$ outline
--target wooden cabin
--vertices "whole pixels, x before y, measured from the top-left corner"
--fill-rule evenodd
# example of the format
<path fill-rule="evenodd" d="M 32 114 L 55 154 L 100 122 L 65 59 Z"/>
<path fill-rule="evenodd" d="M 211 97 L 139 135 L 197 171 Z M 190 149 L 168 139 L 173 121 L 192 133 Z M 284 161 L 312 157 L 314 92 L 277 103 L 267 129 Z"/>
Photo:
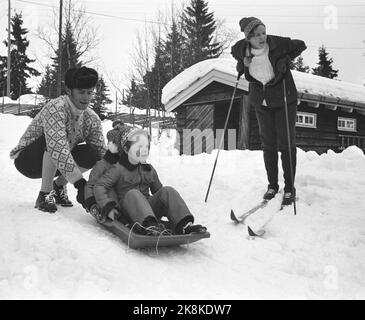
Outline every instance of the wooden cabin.
<path fill-rule="evenodd" d="M 176 145 L 182 154 L 197 154 L 203 152 L 210 152 L 221 144 L 225 150 L 238 149 L 261 150 L 258 125 L 254 109 L 248 103 L 248 82 L 242 77 L 239 82 L 235 95 L 224 141 L 221 141 L 222 134 L 237 76 L 234 59 L 212 59 L 200 62 L 185 70 L 174 78 L 164 87 L 162 98 L 166 111 L 176 112 L 177 132 L 177 138 Z M 313 150 L 320 154 L 330 149 L 339 152 L 351 145 L 355 145 L 365 151 L 365 87 L 341 81 L 321 77 L 292 70 L 298 93 L 298 103 L 296 139 L 298 147 L 304 150 Z"/>

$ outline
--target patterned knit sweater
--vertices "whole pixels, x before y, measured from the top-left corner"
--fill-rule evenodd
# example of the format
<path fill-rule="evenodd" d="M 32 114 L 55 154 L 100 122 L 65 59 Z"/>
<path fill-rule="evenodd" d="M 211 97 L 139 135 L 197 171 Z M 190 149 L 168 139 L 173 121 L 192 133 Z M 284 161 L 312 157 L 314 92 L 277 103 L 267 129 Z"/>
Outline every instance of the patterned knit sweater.
<path fill-rule="evenodd" d="M 71 184 L 82 178 L 82 174 L 77 165 L 71 153 L 72 148 L 80 143 L 85 142 L 93 147 L 101 159 L 106 151 L 106 146 L 100 119 L 92 109 L 88 108 L 77 116 L 73 110 L 75 108 L 67 96 L 60 96 L 46 104 L 31 122 L 15 148 L 11 150 L 10 155 L 12 159 L 16 158 L 21 150 L 28 146 L 43 135 L 45 136 L 47 150 L 50 154 L 52 159 L 60 172 Z"/>

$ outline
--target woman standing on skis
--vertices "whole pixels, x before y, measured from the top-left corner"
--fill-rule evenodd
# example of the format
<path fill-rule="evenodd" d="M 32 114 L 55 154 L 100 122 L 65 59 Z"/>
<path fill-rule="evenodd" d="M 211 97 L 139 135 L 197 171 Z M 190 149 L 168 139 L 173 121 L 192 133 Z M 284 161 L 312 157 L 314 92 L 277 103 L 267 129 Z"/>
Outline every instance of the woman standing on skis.
<path fill-rule="evenodd" d="M 266 34 L 266 27 L 262 21 L 254 17 L 240 19 L 240 27 L 246 38 L 237 42 L 232 48 L 231 54 L 237 61 L 237 70 L 240 77 L 243 73 L 249 84 L 249 104 L 254 107 L 258 121 L 266 171 L 269 184 L 263 199 L 271 200 L 279 190 L 278 179 L 278 152 L 280 150 L 285 183 L 283 205 L 290 205 L 295 199 L 294 179 L 296 166 L 295 128 L 297 107 L 297 91 L 288 63 L 299 55 L 307 48 L 303 40 L 293 40 L 289 38 Z M 286 96 L 288 107 L 289 130 L 291 145 L 289 148 L 286 126 L 286 120 L 283 87 L 284 78 L 286 86 Z M 293 176 L 292 182 L 290 170 L 290 153 L 291 153 Z"/>

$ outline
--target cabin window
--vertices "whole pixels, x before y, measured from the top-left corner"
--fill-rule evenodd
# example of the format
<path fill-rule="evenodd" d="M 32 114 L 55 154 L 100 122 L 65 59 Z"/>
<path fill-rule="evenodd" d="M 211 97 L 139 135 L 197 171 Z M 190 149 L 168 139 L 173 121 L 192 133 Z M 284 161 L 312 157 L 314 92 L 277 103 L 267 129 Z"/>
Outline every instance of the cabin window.
<path fill-rule="evenodd" d="M 339 117 L 338 120 L 338 130 L 347 131 L 356 131 L 356 119 L 350 118 L 345 118 Z"/>
<path fill-rule="evenodd" d="M 296 121 L 296 126 L 299 127 L 316 128 L 316 124 L 317 116 L 315 113 L 297 112 Z"/>

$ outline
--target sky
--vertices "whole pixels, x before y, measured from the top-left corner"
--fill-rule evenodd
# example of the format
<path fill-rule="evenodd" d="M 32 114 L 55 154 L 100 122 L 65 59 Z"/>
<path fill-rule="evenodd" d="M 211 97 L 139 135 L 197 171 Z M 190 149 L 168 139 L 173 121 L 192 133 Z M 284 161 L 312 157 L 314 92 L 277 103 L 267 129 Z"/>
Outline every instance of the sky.
<path fill-rule="evenodd" d="M 224 21 L 225 29 L 235 31 L 237 36 L 235 41 L 243 38 L 238 22 L 244 16 L 254 16 L 260 18 L 266 25 L 267 33 L 305 40 L 308 48 L 302 55 L 305 63 L 313 69 L 318 61 L 318 49 L 322 44 L 326 47 L 330 57 L 334 60 L 333 67 L 339 70 L 338 79 L 358 84 L 365 84 L 365 3 L 360 1 L 309 1 L 297 0 L 293 1 L 283 0 L 275 1 L 209 0 L 208 5 L 209 11 L 214 13 L 214 18 Z M 146 31 L 146 21 L 158 22 L 158 12 L 165 16 L 169 16 L 173 3 L 178 9 L 191 1 L 153 0 L 129 0 L 125 1 L 113 0 L 98 1 L 94 0 L 77 1 L 83 4 L 91 21 L 91 25 L 96 28 L 99 44 L 92 54 L 97 59 L 88 66 L 94 67 L 105 77 L 114 98 L 115 87 L 126 88 L 128 76 L 133 69 L 132 58 L 137 42 L 137 34 Z M 28 51 L 30 58 L 37 59 L 33 66 L 41 72 L 48 62 L 46 46 L 37 36 L 37 29 L 49 26 L 54 20 L 53 10 L 57 10 L 59 0 L 11 0 L 12 11 L 23 12 L 24 27 L 30 30 L 28 37 L 30 44 Z M 8 0 L 0 0 L 0 40 L 5 40 L 7 36 L 7 10 Z M 0 55 L 7 55 L 5 44 L 0 43 Z M 34 78 L 28 83 L 35 87 L 41 78 Z M 225 55 L 230 56 L 227 48 Z"/>

